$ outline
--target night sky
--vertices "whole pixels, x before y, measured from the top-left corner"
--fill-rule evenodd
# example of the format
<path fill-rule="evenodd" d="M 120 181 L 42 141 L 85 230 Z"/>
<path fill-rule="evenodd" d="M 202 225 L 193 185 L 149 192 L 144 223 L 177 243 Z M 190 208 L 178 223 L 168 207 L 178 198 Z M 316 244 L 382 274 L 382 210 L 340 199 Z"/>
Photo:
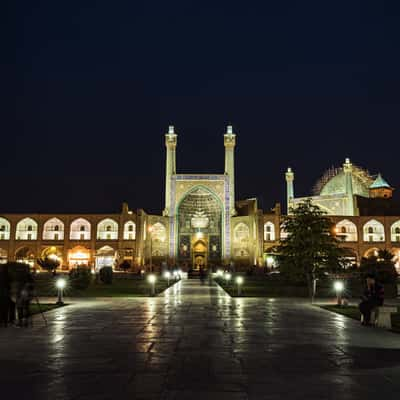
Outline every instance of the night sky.
<path fill-rule="evenodd" d="M 149 212 L 160 213 L 164 205 L 164 135 L 169 124 L 174 124 L 178 135 L 177 172 L 222 173 L 224 165 L 223 135 L 227 124 L 232 124 L 237 135 L 236 162 L 236 182 L 237 198 L 258 197 L 264 211 L 285 198 L 284 172 L 290 165 L 296 172 L 295 195 L 309 194 L 316 180 L 332 165 L 341 165 L 345 157 L 375 173 L 380 172 L 400 192 L 399 150 L 400 142 L 400 4 L 396 1 L 242 1 L 236 5 L 233 1 L 60 1 L 30 1 L 10 2 L 8 12 L 0 17 L 6 31 L 2 38 L 4 50 L 1 65 L 1 179 L 0 212 L 119 212 L 122 201 L 127 201 L 132 209 L 143 208 Z"/>

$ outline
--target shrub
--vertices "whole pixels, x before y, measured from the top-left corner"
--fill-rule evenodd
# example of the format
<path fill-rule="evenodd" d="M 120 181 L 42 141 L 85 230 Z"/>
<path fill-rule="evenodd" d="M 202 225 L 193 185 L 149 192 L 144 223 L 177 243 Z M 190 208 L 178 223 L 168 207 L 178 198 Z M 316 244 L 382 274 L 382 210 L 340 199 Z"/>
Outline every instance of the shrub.
<path fill-rule="evenodd" d="M 112 267 L 106 266 L 101 268 L 99 273 L 101 282 L 102 282 L 105 284 L 112 284 L 113 276 L 113 272 Z"/>
<path fill-rule="evenodd" d="M 125 272 L 127 272 L 131 267 L 131 263 L 130 265 L 129 261 L 125 260 L 118 266 Z"/>
<path fill-rule="evenodd" d="M 84 266 L 79 266 L 75 269 L 71 270 L 69 275 L 70 277 L 70 284 L 73 289 L 84 290 L 88 288 L 90 284 L 91 280 L 91 273 L 89 268 Z"/>

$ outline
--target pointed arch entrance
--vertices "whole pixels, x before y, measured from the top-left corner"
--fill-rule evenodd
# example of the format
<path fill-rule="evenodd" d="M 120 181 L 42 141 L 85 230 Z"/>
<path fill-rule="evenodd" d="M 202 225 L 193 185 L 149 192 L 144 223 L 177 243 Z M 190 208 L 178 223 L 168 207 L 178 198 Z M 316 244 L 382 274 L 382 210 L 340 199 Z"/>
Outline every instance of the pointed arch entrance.
<path fill-rule="evenodd" d="M 207 267 L 211 264 L 221 263 L 223 237 L 222 239 L 223 208 L 219 199 L 212 191 L 205 187 L 201 186 L 196 186 L 183 197 L 177 208 L 177 249 L 178 262 L 182 265 L 190 266 L 194 268 Z"/>

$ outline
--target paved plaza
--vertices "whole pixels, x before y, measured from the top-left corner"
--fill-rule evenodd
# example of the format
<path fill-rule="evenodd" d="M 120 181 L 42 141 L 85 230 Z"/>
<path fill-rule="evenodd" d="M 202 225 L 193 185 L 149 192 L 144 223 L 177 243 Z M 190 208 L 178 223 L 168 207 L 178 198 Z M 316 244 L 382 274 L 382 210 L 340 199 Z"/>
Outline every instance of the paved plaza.
<path fill-rule="evenodd" d="M 45 314 L 49 324 L 46 328 L 40 315 L 35 317 L 33 329 L 0 329 L 0 382 L 1 398 L 24 399 L 191 399 L 223 400 L 254 399 L 377 399 L 398 399 L 400 395 L 400 335 L 377 329 L 361 327 L 357 322 L 312 306 L 302 300 L 286 299 L 233 299 L 217 286 L 200 285 L 198 281 L 183 280 L 156 298 L 116 299 L 78 301 L 66 307 Z"/>

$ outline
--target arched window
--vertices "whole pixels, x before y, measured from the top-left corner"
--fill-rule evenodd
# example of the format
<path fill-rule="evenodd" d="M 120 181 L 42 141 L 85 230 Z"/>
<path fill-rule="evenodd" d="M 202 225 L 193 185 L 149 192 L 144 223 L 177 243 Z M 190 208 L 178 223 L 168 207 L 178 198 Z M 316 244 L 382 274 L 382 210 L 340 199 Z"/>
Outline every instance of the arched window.
<path fill-rule="evenodd" d="M 27 217 L 18 222 L 17 226 L 16 227 L 16 239 L 19 240 L 37 240 L 37 234 L 38 226 L 36 222 L 31 218 Z"/>
<path fill-rule="evenodd" d="M 248 225 L 240 221 L 235 227 L 233 233 L 233 241 L 234 255 L 241 257 L 247 257 L 249 254 L 249 249 L 250 231 Z"/>
<path fill-rule="evenodd" d="M 135 240 L 136 238 L 136 224 L 132 221 L 127 221 L 124 225 L 124 229 L 123 236 L 124 240 Z"/>
<path fill-rule="evenodd" d="M 64 224 L 62 221 L 57 218 L 52 218 L 45 222 L 43 229 L 43 240 L 63 240 L 64 238 Z"/>
<path fill-rule="evenodd" d="M 0 240 L 9 240 L 10 238 L 10 224 L 8 220 L 2 217 L 0 217 Z"/>
<path fill-rule="evenodd" d="M 264 241 L 274 241 L 275 239 L 275 227 L 273 223 L 271 222 L 266 222 L 264 225 Z"/>
<path fill-rule="evenodd" d="M 385 241 L 385 236 L 384 227 L 382 223 L 376 220 L 370 220 L 364 225 L 363 230 L 364 234 L 363 235 L 363 240 L 366 242 L 381 242 Z"/>
<path fill-rule="evenodd" d="M 78 218 L 71 223 L 70 230 L 70 239 L 73 240 L 90 240 L 91 236 L 91 226 L 90 222 L 83 218 Z"/>
<path fill-rule="evenodd" d="M 391 241 L 394 242 L 400 242 L 400 220 L 392 224 L 391 229 Z"/>
<path fill-rule="evenodd" d="M 158 222 L 152 226 L 150 238 L 152 242 L 152 255 L 155 256 L 165 256 L 167 251 L 167 244 L 166 240 L 167 238 L 166 229 L 165 227 L 162 223 Z"/>
<path fill-rule="evenodd" d="M 118 238 L 118 223 L 112 219 L 110 218 L 106 218 L 98 223 L 97 228 L 97 239 L 100 240 L 117 240 Z"/>
<path fill-rule="evenodd" d="M 338 239 L 348 242 L 357 242 L 358 238 L 357 231 L 357 226 L 351 221 L 347 219 L 344 219 L 336 224 L 336 230 Z"/>

